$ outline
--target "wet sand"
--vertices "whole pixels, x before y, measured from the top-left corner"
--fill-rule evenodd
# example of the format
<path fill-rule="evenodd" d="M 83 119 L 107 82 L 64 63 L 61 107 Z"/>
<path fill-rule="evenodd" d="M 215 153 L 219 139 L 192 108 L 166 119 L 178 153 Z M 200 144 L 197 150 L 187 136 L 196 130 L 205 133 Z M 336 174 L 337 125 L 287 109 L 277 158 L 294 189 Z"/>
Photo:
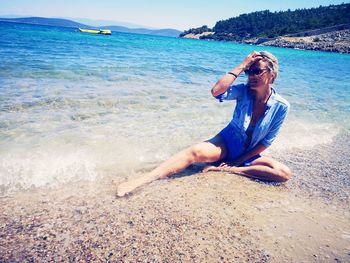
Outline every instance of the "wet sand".
<path fill-rule="evenodd" d="M 291 181 L 285 184 L 277 185 L 262 183 L 238 176 L 224 173 L 199 173 L 196 166 L 192 167 L 184 173 L 169 180 L 157 181 L 126 198 L 116 198 L 116 186 L 120 181 L 116 175 L 91 183 L 82 182 L 63 186 L 59 189 L 38 189 L 1 198 L 0 237 L 0 261 L 10 262 L 17 261 L 100 261 L 125 262 L 350 262 L 350 244 L 349 177 L 347 160 L 341 161 L 337 156 L 349 153 L 348 148 L 339 150 L 339 146 L 349 138 L 339 136 L 336 144 L 322 145 L 311 150 L 286 152 L 276 158 L 290 165 L 295 174 Z M 323 161 L 315 161 L 318 153 Z M 332 148 L 339 154 L 334 156 Z M 333 162 L 338 160 L 337 167 Z"/>

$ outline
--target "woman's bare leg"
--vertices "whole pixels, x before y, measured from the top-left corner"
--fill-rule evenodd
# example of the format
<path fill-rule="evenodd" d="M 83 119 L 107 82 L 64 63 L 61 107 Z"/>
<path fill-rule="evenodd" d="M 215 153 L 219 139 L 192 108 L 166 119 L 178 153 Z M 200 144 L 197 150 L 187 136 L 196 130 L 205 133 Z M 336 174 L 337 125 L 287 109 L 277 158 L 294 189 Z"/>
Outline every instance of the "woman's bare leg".
<path fill-rule="evenodd" d="M 224 142 L 220 135 L 216 135 L 215 137 L 207 141 L 197 144 L 182 151 L 174 155 L 169 159 L 161 164 L 150 172 L 138 178 L 123 183 L 118 186 L 117 193 L 118 196 L 121 197 L 131 192 L 137 188 L 144 185 L 156 180 L 166 178 L 185 169 L 190 165 L 197 162 L 214 162 L 224 158 L 227 153 L 226 147 Z"/>
<path fill-rule="evenodd" d="M 248 177 L 267 181 L 280 182 L 285 182 L 291 178 L 292 174 L 289 168 L 285 165 L 273 159 L 268 157 L 262 156 L 253 161 L 250 166 L 242 167 L 229 166 L 225 165 L 220 167 L 210 166 L 204 169 L 203 172 L 214 171 L 226 171 L 241 175 Z"/>

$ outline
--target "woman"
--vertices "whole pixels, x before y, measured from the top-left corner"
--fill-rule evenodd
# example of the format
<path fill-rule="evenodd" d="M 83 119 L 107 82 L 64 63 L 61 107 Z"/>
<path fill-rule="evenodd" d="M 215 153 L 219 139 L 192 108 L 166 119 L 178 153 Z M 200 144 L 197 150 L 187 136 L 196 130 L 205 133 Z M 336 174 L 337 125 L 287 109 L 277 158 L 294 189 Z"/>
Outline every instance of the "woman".
<path fill-rule="evenodd" d="M 176 154 L 149 173 L 131 181 L 120 184 L 117 191 L 117 196 L 124 196 L 139 187 L 158 179 L 166 178 L 183 170 L 193 163 L 225 161 L 218 166 L 208 166 L 202 171 L 225 171 L 249 177 L 268 181 L 283 182 L 288 180 L 291 176 L 291 171 L 287 166 L 271 158 L 259 155 L 271 145 L 277 135 L 289 109 L 289 103 L 275 92 L 272 85 L 278 74 L 278 61 L 271 53 L 263 51 L 259 52 L 254 51 L 246 57 L 242 63 L 222 77 L 211 90 L 212 95 L 220 100 L 237 100 L 233 118 L 227 127 L 210 140 L 192 146 Z M 248 77 L 248 84 L 231 85 L 244 70 Z"/>

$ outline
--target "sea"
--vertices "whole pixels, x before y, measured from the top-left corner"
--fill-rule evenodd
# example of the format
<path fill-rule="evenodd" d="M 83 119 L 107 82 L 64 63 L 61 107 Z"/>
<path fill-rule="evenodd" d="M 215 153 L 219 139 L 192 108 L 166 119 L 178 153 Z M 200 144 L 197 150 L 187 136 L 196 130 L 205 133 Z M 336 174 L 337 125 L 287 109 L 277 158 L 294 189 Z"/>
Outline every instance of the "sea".
<path fill-rule="evenodd" d="M 111 36 L 80 33 L 79 29 L 0 22 L 0 195 L 4 195 L 43 188 L 53 188 L 84 181 L 93 182 L 107 177 L 120 178 L 129 178 L 163 161 L 179 150 L 212 137 L 225 127 L 232 117 L 235 101 L 219 102 L 211 96 L 210 90 L 219 78 L 237 65 L 253 50 L 268 50 L 278 57 L 281 70 L 273 88 L 291 103 L 291 110 L 278 138 L 266 154 L 283 161 L 294 168 L 294 176 L 289 187 L 299 187 L 303 184 L 315 189 L 335 185 L 331 191 L 347 192 L 350 186 L 349 172 L 350 106 L 350 56 L 346 54 L 300 50 L 233 43 L 114 32 Z M 324 172 L 323 159 L 332 167 L 332 163 L 342 166 L 340 170 L 329 170 L 329 174 Z M 312 179 L 308 179 L 307 168 L 314 163 Z M 242 73 L 235 82 L 246 83 L 246 77 Z"/>

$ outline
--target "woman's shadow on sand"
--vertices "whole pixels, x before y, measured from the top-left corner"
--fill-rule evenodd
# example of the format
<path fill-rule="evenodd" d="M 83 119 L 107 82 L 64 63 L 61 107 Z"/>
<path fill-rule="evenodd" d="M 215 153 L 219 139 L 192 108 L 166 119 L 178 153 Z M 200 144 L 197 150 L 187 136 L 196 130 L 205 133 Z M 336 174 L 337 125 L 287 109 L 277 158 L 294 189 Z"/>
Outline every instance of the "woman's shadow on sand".
<path fill-rule="evenodd" d="M 184 177 L 191 176 L 195 174 L 202 173 L 204 168 L 208 165 L 210 164 L 208 163 L 196 163 L 191 165 L 184 170 L 178 173 L 174 174 L 170 177 L 168 178 L 174 178 L 172 179 Z"/>
<path fill-rule="evenodd" d="M 208 172 L 203 172 L 203 169 L 207 166 L 219 166 L 221 162 L 215 162 L 213 163 L 196 163 L 191 165 L 187 168 L 181 172 L 175 174 L 169 177 L 169 179 L 173 179 L 185 177 L 194 175 L 195 174 L 207 173 Z M 246 177 L 241 175 L 237 175 L 233 173 L 229 173 L 233 176 L 240 176 L 244 177 L 249 180 L 255 181 L 257 183 L 265 185 L 274 186 L 285 186 L 285 184 L 283 183 L 266 181 L 253 178 Z M 226 173 L 228 172 L 222 171 L 222 173 Z"/>

